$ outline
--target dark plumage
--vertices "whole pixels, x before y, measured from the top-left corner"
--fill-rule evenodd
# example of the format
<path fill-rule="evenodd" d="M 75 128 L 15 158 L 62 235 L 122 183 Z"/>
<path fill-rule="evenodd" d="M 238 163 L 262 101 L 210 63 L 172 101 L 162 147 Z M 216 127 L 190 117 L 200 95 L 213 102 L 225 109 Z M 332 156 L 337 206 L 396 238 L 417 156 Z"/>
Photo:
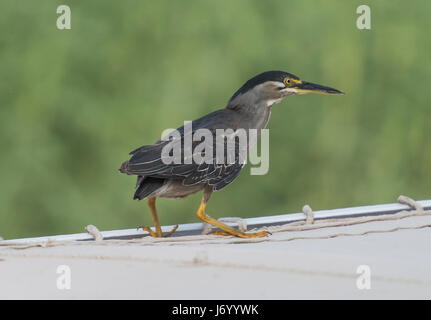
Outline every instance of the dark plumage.
<path fill-rule="evenodd" d="M 171 140 L 167 141 L 159 140 L 155 144 L 141 147 L 131 152 L 132 157 L 121 165 L 120 171 L 124 173 L 138 175 L 137 188 L 133 199 L 143 199 L 150 196 L 154 193 L 157 197 L 180 198 L 185 196 L 184 193 L 194 193 L 203 189 L 204 185 L 212 186 L 214 190 L 219 190 L 231 183 L 238 174 L 243 166 L 241 163 L 229 164 L 217 164 L 214 151 L 214 162 L 211 164 L 204 163 L 200 164 L 195 163 L 194 161 L 190 164 L 183 163 L 179 164 L 165 164 L 162 160 L 162 150 Z M 192 134 L 202 127 L 208 129 L 216 136 L 215 129 L 237 129 L 241 127 L 241 118 L 237 111 L 226 109 L 220 109 L 192 122 Z M 162 187 L 171 184 L 172 180 L 177 180 L 184 186 L 176 193 L 171 192 L 165 193 L 157 193 Z M 192 146 L 193 151 L 201 141 L 193 141 Z M 184 133 L 184 126 L 177 129 L 183 137 Z M 235 148 L 238 161 L 239 159 L 239 148 Z M 179 189 L 179 183 L 177 183 L 177 189 Z"/>

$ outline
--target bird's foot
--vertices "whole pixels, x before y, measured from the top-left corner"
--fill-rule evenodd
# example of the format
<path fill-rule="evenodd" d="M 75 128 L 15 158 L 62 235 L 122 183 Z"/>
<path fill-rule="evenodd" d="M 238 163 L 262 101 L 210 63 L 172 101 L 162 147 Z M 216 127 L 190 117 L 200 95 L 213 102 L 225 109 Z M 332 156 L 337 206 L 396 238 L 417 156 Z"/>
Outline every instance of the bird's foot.
<path fill-rule="evenodd" d="M 159 238 L 164 237 L 169 237 L 177 230 L 178 226 L 179 225 L 174 226 L 167 234 L 163 235 L 161 231 L 156 229 L 156 232 L 153 231 L 150 227 L 146 226 L 140 226 L 136 229 L 141 229 L 148 232 L 149 233 L 151 237 Z"/>
<path fill-rule="evenodd" d="M 232 233 L 224 231 L 215 231 L 210 234 L 216 235 L 229 236 L 236 236 L 242 238 L 256 238 L 265 237 L 269 235 L 271 235 L 271 233 L 267 231 L 263 231 L 255 233 L 247 233 L 240 231 L 232 232 Z"/>

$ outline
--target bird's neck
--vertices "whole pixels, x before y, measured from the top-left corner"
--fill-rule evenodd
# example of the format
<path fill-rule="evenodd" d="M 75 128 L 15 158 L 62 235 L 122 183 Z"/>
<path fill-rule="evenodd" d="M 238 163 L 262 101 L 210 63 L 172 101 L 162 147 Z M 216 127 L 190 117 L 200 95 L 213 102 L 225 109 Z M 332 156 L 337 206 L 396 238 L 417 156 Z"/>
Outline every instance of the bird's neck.
<path fill-rule="evenodd" d="M 268 105 L 267 102 L 260 102 L 262 103 L 248 104 L 228 104 L 226 108 L 233 110 L 240 114 L 241 123 L 241 127 L 245 129 L 256 129 L 260 130 L 265 128 L 269 120 L 271 113 L 271 109 L 272 104 Z"/>

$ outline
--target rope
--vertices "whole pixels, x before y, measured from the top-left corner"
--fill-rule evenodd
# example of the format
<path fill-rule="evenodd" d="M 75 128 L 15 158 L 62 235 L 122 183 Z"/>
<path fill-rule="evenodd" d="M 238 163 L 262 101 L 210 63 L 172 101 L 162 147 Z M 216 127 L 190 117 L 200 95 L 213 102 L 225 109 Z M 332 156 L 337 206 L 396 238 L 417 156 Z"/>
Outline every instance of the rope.
<path fill-rule="evenodd" d="M 103 239 L 103 235 L 102 235 L 97 227 L 93 225 L 89 225 L 85 227 L 85 228 L 89 234 L 93 236 L 95 241 L 102 241 Z"/>
<path fill-rule="evenodd" d="M 398 203 L 403 204 L 409 205 L 412 209 L 419 211 L 424 211 L 423 207 L 418 203 L 412 199 L 406 196 L 400 195 L 397 200 Z"/>
<path fill-rule="evenodd" d="M 217 219 L 218 221 L 228 223 L 237 223 L 238 227 L 238 229 L 242 232 L 246 232 L 247 230 L 247 222 L 243 218 L 237 217 L 225 217 Z M 203 224 L 203 228 L 202 233 L 204 235 L 210 234 L 212 231 L 213 226 L 209 224 L 204 222 Z"/>
<path fill-rule="evenodd" d="M 304 205 L 306 206 L 303 206 L 302 210 L 306 216 L 306 220 L 305 223 L 308 224 L 313 224 L 314 222 L 314 214 L 310 206 L 308 205 Z"/>
<path fill-rule="evenodd" d="M 278 226 L 268 227 L 267 230 L 273 233 L 291 231 L 302 231 L 325 228 L 331 227 L 348 226 L 352 225 L 378 221 L 397 220 L 413 216 L 431 215 L 431 211 L 424 211 L 422 206 L 409 197 L 403 196 L 398 197 L 398 203 L 409 205 L 413 210 L 408 211 L 404 210 L 394 214 L 388 214 L 375 216 L 365 217 L 338 218 L 334 219 L 317 220 L 312 224 L 307 223 L 308 220 Z"/>
<path fill-rule="evenodd" d="M 155 238 L 149 237 L 127 240 L 102 240 L 101 235 L 97 228 L 91 225 L 87 227 L 87 231 L 93 235 L 96 241 L 91 243 L 94 245 L 128 245 L 132 244 L 143 245 L 156 245 L 160 244 L 169 245 L 184 245 L 188 243 L 209 244 L 236 244 L 240 243 L 279 242 L 309 239 L 323 239 L 334 238 L 342 236 L 360 236 L 369 234 L 393 232 L 401 230 L 416 229 L 420 229 L 431 227 L 431 223 L 420 224 L 410 227 L 398 227 L 386 229 L 371 229 L 355 233 L 336 232 L 323 235 L 315 236 L 305 235 L 301 236 L 293 235 L 289 238 L 289 232 L 303 232 L 321 229 L 336 230 L 336 227 L 349 226 L 368 223 L 372 222 L 400 220 L 413 217 L 431 216 L 431 211 L 424 211 L 423 207 L 412 199 L 405 196 L 399 196 L 398 202 L 409 206 L 412 210 L 405 210 L 392 214 L 386 214 L 375 216 L 341 218 L 314 220 L 314 216 L 311 208 L 307 204 L 302 208 L 306 216 L 305 221 L 299 221 L 277 226 L 271 226 L 250 230 L 254 232 L 263 231 L 267 231 L 272 232 L 273 236 L 262 238 L 253 238 L 245 239 L 233 237 L 210 235 L 202 235 L 184 236 L 165 238 Z M 62 242 L 52 241 L 47 242 L 30 244 L 4 244 L 0 243 L 0 246 L 6 246 L 18 249 L 24 249 L 32 247 L 48 247 L 60 245 L 88 245 L 87 241 L 66 241 Z M 227 222 L 237 222 L 240 226 L 240 218 L 223 218 Z"/>

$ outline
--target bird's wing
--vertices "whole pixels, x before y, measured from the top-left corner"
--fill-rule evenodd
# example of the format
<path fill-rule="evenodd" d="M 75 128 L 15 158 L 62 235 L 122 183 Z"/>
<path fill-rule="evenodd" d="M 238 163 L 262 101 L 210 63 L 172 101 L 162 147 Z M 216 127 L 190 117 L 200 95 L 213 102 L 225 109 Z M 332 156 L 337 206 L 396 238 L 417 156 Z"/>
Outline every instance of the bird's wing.
<path fill-rule="evenodd" d="M 183 180 L 183 185 L 192 185 L 200 183 L 207 183 L 213 186 L 215 191 L 224 187 L 233 181 L 238 175 L 244 165 L 246 148 L 239 144 L 239 140 L 234 138 L 229 145 L 226 139 L 217 139 L 217 134 L 216 129 L 225 129 L 235 125 L 234 121 L 235 117 L 228 117 L 228 122 L 225 114 L 219 115 L 211 115 L 210 119 L 201 118 L 192 123 L 193 127 L 192 134 L 201 128 L 207 128 L 212 134 L 213 139 L 210 143 L 211 148 L 196 149 L 204 140 L 192 141 L 191 157 L 185 159 L 182 154 L 180 163 L 170 162 L 172 155 L 165 151 L 179 148 L 183 151 L 184 137 L 184 127 L 178 129 L 182 139 L 172 138 L 168 140 L 161 140 L 152 145 L 141 147 L 131 152 L 132 156 L 127 163 L 127 173 L 143 176 L 148 176 L 158 178 L 170 178 Z M 221 150 L 223 147 L 224 153 L 223 157 L 217 157 L 216 150 Z M 196 155 L 200 155 L 203 161 L 196 161 Z M 232 158 L 227 158 L 229 153 Z"/>

